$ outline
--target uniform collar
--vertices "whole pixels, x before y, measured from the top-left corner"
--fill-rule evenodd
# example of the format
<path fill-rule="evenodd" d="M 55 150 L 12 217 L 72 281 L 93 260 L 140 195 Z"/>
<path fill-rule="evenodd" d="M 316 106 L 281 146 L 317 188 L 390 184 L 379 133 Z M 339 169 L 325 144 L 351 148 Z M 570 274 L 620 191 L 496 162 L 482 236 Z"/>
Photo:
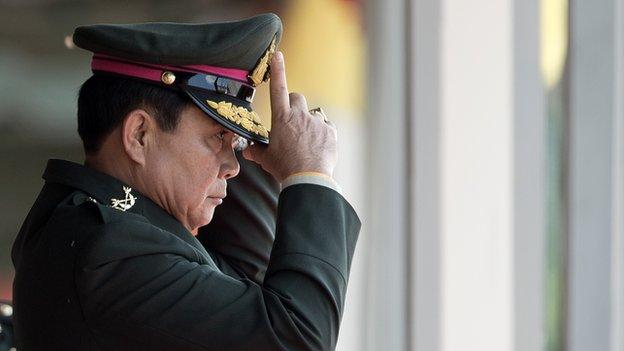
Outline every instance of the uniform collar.
<path fill-rule="evenodd" d="M 111 176 L 86 166 L 64 160 L 50 159 L 42 177 L 49 183 L 56 183 L 80 190 L 84 192 L 101 204 L 111 206 L 111 199 L 123 199 L 125 195 L 123 188 L 128 185 Z M 175 235 L 207 255 L 205 249 L 193 235 L 176 219 L 147 197 L 132 188 L 131 194 L 137 197 L 134 205 L 126 211 L 141 215 L 154 225 Z"/>

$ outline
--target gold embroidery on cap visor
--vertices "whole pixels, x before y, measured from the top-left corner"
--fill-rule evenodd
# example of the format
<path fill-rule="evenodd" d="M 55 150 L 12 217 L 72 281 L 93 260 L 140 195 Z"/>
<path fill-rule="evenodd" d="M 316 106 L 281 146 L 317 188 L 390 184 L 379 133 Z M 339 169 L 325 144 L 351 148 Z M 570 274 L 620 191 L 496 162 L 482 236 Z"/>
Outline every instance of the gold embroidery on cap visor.
<path fill-rule="evenodd" d="M 213 109 L 221 116 L 232 122 L 233 122 L 240 126 L 247 131 L 265 138 L 269 138 L 269 131 L 263 126 L 258 114 L 254 111 L 250 111 L 243 107 L 236 106 L 229 102 L 222 101 L 218 103 L 210 100 L 206 100 L 208 105 Z"/>
<path fill-rule="evenodd" d="M 252 81 L 254 86 L 256 86 L 265 81 L 268 80 L 269 76 L 267 73 L 271 59 L 275 53 L 276 49 L 276 37 L 274 37 L 269 47 L 254 69 L 252 73 L 247 77 Z"/>

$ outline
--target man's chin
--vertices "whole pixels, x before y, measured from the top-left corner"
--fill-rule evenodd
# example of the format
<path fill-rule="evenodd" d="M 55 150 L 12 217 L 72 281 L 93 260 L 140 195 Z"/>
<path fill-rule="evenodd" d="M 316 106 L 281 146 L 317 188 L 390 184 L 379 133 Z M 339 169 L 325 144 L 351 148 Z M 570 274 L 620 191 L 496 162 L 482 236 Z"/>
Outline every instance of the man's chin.
<path fill-rule="evenodd" d="M 195 237 L 198 233 L 198 229 L 210 223 L 213 218 L 215 206 L 211 206 L 207 205 L 204 208 L 201 214 L 197 216 L 193 219 L 191 228 L 192 228 L 191 232 Z"/>

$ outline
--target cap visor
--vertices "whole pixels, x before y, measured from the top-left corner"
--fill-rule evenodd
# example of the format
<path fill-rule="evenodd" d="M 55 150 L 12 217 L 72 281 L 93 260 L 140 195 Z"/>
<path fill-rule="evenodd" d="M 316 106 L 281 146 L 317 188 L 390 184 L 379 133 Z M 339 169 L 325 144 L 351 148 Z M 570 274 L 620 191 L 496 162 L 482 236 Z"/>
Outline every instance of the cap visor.
<path fill-rule="evenodd" d="M 253 111 L 249 102 L 241 100 L 225 95 L 189 87 L 185 90 L 196 106 L 214 120 L 229 130 L 249 140 L 264 144 L 269 144 L 269 138 L 256 133 L 247 129 L 250 127 L 249 123 L 241 123 L 240 119 L 230 119 L 218 113 L 217 110 L 209 105 L 209 101 L 217 103 L 223 102 L 232 104 L 232 106 L 245 108 L 249 112 Z M 246 124 L 248 128 L 244 128 Z"/>

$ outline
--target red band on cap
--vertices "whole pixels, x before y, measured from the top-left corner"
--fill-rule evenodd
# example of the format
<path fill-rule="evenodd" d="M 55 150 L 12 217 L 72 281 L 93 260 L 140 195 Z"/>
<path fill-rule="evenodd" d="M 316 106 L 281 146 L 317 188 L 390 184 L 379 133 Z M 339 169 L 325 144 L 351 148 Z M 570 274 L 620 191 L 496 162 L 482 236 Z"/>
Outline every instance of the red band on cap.
<path fill-rule="evenodd" d="M 99 54 L 93 56 L 91 66 L 92 70 L 102 71 L 159 82 L 161 81 L 162 72 L 170 70 L 175 71 L 181 71 L 193 73 L 212 74 L 245 82 L 249 81 L 247 77 L 250 72 L 240 69 L 228 68 L 205 65 L 191 65 L 179 66 L 159 65 L 135 62 Z"/>

